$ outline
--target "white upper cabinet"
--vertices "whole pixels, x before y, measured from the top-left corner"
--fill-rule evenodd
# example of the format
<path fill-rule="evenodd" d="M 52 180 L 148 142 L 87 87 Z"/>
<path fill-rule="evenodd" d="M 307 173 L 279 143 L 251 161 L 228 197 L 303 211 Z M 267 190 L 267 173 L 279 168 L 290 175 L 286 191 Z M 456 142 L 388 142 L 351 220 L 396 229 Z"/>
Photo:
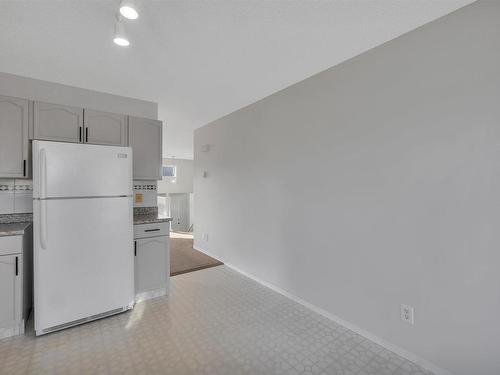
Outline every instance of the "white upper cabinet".
<path fill-rule="evenodd" d="M 123 146 L 128 146 L 127 131 L 127 115 L 116 114 L 86 109 L 84 111 L 84 122 L 85 132 L 84 141 L 87 143 L 104 145 Z"/>
<path fill-rule="evenodd" d="M 161 173 L 162 159 L 162 121 L 140 118 L 129 116 L 129 141 L 133 151 L 133 176 L 135 180 L 160 180 L 162 177 Z"/>
<path fill-rule="evenodd" d="M 30 155 L 30 139 L 64 142 L 116 146 L 131 146 L 133 150 L 133 180 L 162 180 L 162 121 L 148 119 L 76 107 L 9 97 L 0 96 L 0 178 L 30 178 L 31 174 Z"/>
<path fill-rule="evenodd" d="M 41 140 L 72 142 L 81 142 L 83 139 L 83 108 L 40 102 L 34 102 L 34 138 Z"/>
<path fill-rule="evenodd" d="M 12 178 L 15 177 L 28 177 L 28 155 L 29 137 L 28 133 L 29 123 L 29 101 L 24 99 L 0 96 L 0 177 Z"/>

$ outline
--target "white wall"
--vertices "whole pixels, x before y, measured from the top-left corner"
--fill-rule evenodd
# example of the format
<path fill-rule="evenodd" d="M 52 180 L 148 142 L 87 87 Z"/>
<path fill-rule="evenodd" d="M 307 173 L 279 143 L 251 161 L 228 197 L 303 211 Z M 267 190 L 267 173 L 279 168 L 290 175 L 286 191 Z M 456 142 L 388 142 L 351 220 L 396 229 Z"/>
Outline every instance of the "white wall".
<path fill-rule="evenodd" d="M 207 125 L 195 131 L 195 191 L 196 221 L 195 246 L 247 272 L 427 360 L 458 374 L 500 374 L 500 204 L 500 2 L 480 1 Z M 415 324 L 411 327 L 398 319 L 401 302 L 415 307 Z M 209 152 L 200 151 L 203 144 L 212 146 Z M 209 233 L 208 241 L 201 240 L 201 233 Z"/>
<path fill-rule="evenodd" d="M 0 72 L 0 95 L 11 96 L 66 105 L 70 105 L 104 111 L 125 114 L 154 119 L 158 119 L 158 105 L 156 103 L 125 97 L 64 85 Z"/>
<path fill-rule="evenodd" d="M 180 159 L 164 158 L 163 161 L 163 165 L 176 165 L 176 182 L 174 183 L 170 182 L 165 176 L 162 181 L 158 181 L 158 193 L 193 193 L 193 160 Z"/>
<path fill-rule="evenodd" d="M 134 180 L 133 183 L 134 203 L 133 204 L 134 207 L 157 207 L 158 203 L 157 196 L 158 198 L 157 189 L 157 181 L 145 180 L 147 181 Z"/>
<path fill-rule="evenodd" d="M 33 197 L 32 180 L 20 179 L 6 179 L 0 178 L 0 214 L 27 213 L 32 213 L 33 209 Z"/>

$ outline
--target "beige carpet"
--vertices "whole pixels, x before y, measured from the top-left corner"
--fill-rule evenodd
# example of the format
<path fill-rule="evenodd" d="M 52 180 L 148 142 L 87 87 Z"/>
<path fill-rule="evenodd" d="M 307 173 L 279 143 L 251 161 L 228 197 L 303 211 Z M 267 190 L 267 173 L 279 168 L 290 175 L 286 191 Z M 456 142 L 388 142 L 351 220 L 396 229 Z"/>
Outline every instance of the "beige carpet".
<path fill-rule="evenodd" d="M 193 238 L 192 233 L 172 232 L 170 234 L 170 270 L 171 276 L 199 270 L 220 265 L 224 264 L 223 263 L 197 250 L 193 249 Z"/>

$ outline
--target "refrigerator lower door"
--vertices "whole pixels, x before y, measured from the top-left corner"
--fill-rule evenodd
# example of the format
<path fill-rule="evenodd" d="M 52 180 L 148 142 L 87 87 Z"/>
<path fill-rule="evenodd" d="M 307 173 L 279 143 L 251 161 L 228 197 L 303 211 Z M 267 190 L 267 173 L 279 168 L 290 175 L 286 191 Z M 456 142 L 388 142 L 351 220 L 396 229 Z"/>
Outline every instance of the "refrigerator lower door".
<path fill-rule="evenodd" d="M 46 333 L 85 321 L 125 310 L 133 306 L 134 300 L 134 271 L 132 202 L 131 197 L 34 200 L 34 280 L 35 330 L 37 335 Z"/>

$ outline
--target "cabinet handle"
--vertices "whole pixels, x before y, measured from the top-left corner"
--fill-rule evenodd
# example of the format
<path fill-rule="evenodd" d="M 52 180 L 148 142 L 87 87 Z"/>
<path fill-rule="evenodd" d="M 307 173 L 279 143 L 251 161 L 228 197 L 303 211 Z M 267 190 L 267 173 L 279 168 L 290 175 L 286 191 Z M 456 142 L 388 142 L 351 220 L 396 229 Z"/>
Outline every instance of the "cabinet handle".
<path fill-rule="evenodd" d="M 15 275 L 18 276 L 18 258 L 16 255 L 15 260 Z"/>
<path fill-rule="evenodd" d="M 89 128 L 87 127 L 85 128 L 86 136 L 85 135 L 86 139 L 85 142 L 88 142 L 88 135 L 89 131 L 88 133 Z"/>
<path fill-rule="evenodd" d="M 26 176 L 26 160 L 23 160 L 23 176 Z"/>
<path fill-rule="evenodd" d="M 138 242 L 134 241 L 134 256 L 137 256 L 137 243 Z"/>
<path fill-rule="evenodd" d="M 158 228 L 154 229 L 146 229 L 145 232 L 149 232 L 160 231 L 160 229 Z"/>
<path fill-rule="evenodd" d="M 82 142 L 82 128 L 80 125 L 79 130 L 79 142 Z"/>

